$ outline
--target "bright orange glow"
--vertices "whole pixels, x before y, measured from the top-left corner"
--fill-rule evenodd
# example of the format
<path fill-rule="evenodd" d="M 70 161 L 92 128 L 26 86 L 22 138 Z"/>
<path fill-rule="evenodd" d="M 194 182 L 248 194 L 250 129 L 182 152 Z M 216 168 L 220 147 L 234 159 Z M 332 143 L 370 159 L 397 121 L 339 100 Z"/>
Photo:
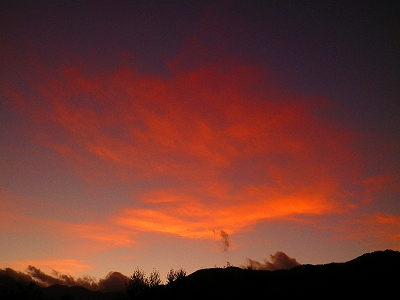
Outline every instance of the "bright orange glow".
<path fill-rule="evenodd" d="M 140 231 L 151 231 L 174 234 L 184 237 L 214 239 L 213 230 L 224 230 L 231 234 L 239 231 L 248 230 L 250 226 L 254 225 L 264 220 L 283 218 L 298 214 L 321 214 L 334 212 L 337 208 L 321 196 L 315 195 L 282 196 L 274 195 L 266 187 L 252 187 L 233 199 L 232 204 L 223 200 L 201 205 L 200 199 L 189 199 L 165 193 L 164 197 L 165 201 L 157 200 L 163 198 L 163 194 L 156 195 L 156 200 L 151 198 L 145 201 L 157 205 L 152 209 L 124 209 L 114 220 L 119 224 Z"/>

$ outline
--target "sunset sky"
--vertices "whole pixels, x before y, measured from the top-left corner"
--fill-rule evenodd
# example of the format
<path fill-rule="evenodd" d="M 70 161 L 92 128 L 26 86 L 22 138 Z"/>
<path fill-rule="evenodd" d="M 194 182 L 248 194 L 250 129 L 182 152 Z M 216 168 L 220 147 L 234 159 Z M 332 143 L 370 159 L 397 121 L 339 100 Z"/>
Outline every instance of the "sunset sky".
<path fill-rule="evenodd" d="M 388 249 L 400 250 L 400 33 L 399 8 L 380 1 L 301 1 L 4 1 L 0 6 L 0 267 L 24 271 L 29 264 L 50 273 L 54 270 L 75 276 L 91 275 L 99 278 L 113 270 L 130 276 L 137 266 L 149 273 L 156 267 L 164 280 L 169 268 L 184 268 L 189 274 L 200 268 L 246 264 L 246 258 L 259 261 L 280 250 L 301 263 L 318 264 L 350 260 L 366 252 Z"/>

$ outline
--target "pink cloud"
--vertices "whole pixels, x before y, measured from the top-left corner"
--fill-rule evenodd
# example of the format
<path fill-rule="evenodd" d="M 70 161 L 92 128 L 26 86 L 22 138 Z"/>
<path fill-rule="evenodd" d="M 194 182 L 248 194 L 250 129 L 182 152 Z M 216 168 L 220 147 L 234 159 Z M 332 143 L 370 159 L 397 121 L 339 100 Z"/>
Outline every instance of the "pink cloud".
<path fill-rule="evenodd" d="M 100 249 L 120 247 L 131 247 L 134 243 L 133 237 L 134 233 L 127 229 L 118 227 L 105 217 L 97 222 L 75 223 L 62 221 L 52 218 L 50 213 L 46 214 L 50 217 L 44 218 L 40 216 L 34 216 L 39 213 L 34 210 L 35 205 L 38 201 L 31 199 L 20 197 L 6 191 L 0 189 L 0 203 L 4 209 L 0 211 L 0 229 L 9 232 L 22 232 L 26 233 L 39 231 L 43 235 L 50 235 L 56 239 L 62 241 L 63 244 L 69 241 L 74 240 L 73 246 L 69 245 L 70 250 L 78 247 L 79 242 L 87 244 L 84 250 L 95 249 L 100 250 Z M 49 211 L 56 209 L 65 209 L 62 207 L 57 207 L 54 205 L 48 208 Z"/>

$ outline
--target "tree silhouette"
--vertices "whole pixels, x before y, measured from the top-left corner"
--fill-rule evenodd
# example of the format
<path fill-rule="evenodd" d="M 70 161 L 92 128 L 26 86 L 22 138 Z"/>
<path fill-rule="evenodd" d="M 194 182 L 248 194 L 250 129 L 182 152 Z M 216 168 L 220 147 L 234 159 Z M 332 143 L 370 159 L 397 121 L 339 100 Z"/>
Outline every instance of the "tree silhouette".
<path fill-rule="evenodd" d="M 129 282 L 126 285 L 126 291 L 128 295 L 129 298 L 132 299 L 136 298 L 139 294 L 148 289 L 152 288 L 161 284 L 161 281 L 159 273 L 156 269 L 153 269 L 153 270 L 149 277 L 147 279 L 145 272 L 137 267 L 134 272 L 130 278 Z"/>
<path fill-rule="evenodd" d="M 127 293 L 129 298 L 133 299 L 139 294 L 149 287 L 149 282 L 145 275 L 145 272 L 137 267 L 134 271 L 128 283 L 127 282 L 126 291 Z"/>
<path fill-rule="evenodd" d="M 159 273 L 156 269 L 153 269 L 153 270 L 148 279 L 148 282 L 149 288 L 152 288 L 161 284 L 161 281 Z"/>
<path fill-rule="evenodd" d="M 169 272 L 167 274 L 167 283 L 169 284 L 175 281 L 183 279 L 185 276 L 186 278 L 186 271 L 183 269 L 182 268 L 176 271 L 172 270 L 174 269 L 172 267 Z"/>

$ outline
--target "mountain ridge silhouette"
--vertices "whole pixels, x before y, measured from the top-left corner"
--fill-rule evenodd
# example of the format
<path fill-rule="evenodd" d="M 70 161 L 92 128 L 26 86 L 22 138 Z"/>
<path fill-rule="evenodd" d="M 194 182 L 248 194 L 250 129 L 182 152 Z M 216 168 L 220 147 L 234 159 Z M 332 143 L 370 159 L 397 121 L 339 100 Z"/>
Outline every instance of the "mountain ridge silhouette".
<path fill-rule="evenodd" d="M 304 264 L 288 270 L 280 270 L 270 271 L 245 269 L 234 267 L 201 269 L 194 272 L 186 277 L 166 285 L 161 285 L 145 291 L 135 297 L 135 299 L 229 299 L 276 298 L 282 299 L 298 297 L 317 298 L 356 298 L 376 296 L 382 298 L 396 295 L 400 278 L 400 251 L 386 250 L 367 253 L 346 262 L 335 262 L 318 265 Z M 18 290 L 12 294 L 12 287 L 22 286 L 18 281 L 0 273 L 0 298 L 5 300 L 24 299 L 35 299 L 58 300 L 63 299 L 86 300 L 99 300 L 128 299 L 126 295 L 119 293 L 106 293 L 98 291 L 92 291 L 80 286 L 53 285 L 45 288 L 35 287 L 36 294 L 27 294 L 36 296 L 19 297 Z M 25 290 L 29 288 L 25 282 Z"/>
<path fill-rule="evenodd" d="M 244 299 L 264 297 L 289 298 L 298 297 L 319 298 L 350 297 L 358 298 L 375 294 L 381 297 L 385 295 L 389 296 L 397 293 L 397 287 L 400 281 L 400 251 L 386 250 L 367 253 L 347 262 L 316 265 L 309 264 L 297 266 L 289 270 L 278 270 L 272 271 L 240 269 L 236 267 L 205 269 L 196 271 L 180 282 L 175 282 L 170 285 L 158 287 L 143 293 L 138 299 Z"/>

